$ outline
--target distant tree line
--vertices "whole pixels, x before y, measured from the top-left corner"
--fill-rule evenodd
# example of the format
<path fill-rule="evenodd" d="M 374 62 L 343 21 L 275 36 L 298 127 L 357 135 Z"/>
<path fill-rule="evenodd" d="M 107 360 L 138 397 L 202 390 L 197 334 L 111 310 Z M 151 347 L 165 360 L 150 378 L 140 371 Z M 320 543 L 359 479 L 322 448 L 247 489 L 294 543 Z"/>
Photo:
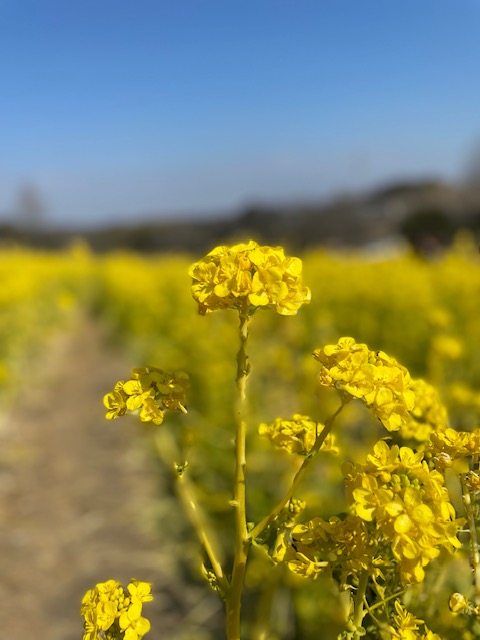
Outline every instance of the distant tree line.
<path fill-rule="evenodd" d="M 199 253 L 214 245 L 253 238 L 262 243 L 284 245 L 291 250 L 299 251 L 317 245 L 332 247 L 364 247 L 371 244 L 404 239 L 423 255 L 433 253 L 449 245 L 459 229 L 468 229 L 480 236 L 480 189 L 474 186 L 454 187 L 438 182 L 428 182 L 397 184 L 361 197 L 342 197 L 326 203 L 294 203 L 286 205 L 251 205 L 235 216 L 226 216 L 220 219 L 160 220 L 125 226 L 118 225 L 96 230 L 82 229 L 71 231 L 50 229 L 38 224 L 39 215 L 29 221 L 24 218 L 19 225 L 3 223 L 0 227 L 0 240 L 2 244 L 20 244 L 45 249 L 58 249 L 68 246 L 75 238 L 82 237 L 96 253 L 119 249 L 145 252 L 186 251 Z M 36 203 L 28 202 L 31 211 Z"/>

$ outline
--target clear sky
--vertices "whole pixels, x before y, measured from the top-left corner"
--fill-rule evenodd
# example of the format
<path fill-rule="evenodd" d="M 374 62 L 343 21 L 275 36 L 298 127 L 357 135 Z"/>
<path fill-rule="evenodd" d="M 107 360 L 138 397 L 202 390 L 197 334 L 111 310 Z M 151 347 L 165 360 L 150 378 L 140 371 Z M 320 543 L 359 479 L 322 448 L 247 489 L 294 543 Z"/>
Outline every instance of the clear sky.
<path fill-rule="evenodd" d="M 37 189 L 50 222 L 93 224 L 131 221 L 156 213 L 166 215 L 207 214 L 236 209 L 249 202 L 325 197 L 345 189 L 357 190 L 395 179 L 437 176 L 460 179 L 468 155 L 480 137 L 480 0 L 0 0 L 0 218 L 18 209 L 18 191 L 27 184 Z"/>

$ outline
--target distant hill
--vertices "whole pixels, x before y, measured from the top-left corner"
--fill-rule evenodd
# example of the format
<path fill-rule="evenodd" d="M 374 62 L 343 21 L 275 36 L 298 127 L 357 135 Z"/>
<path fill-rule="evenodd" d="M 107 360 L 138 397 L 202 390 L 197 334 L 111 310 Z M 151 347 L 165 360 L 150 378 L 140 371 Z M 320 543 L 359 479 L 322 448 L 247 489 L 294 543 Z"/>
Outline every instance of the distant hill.
<path fill-rule="evenodd" d="M 0 237 L 3 244 L 16 243 L 48 249 L 65 247 L 78 237 L 84 238 L 95 252 L 103 252 L 115 249 L 128 249 L 142 252 L 173 251 L 183 250 L 198 253 L 220 244 L 253 238 L 262 243 L 286 245 L 289 249 L 299 250 L 318 245 L 333 247 L 359 247 L 405 238 L 420 251 L 429 251 L 448 244 L 458 229 L 467 228 L 480 233 L 480 189 L 430 180 L 390 184 L 362 195 L 345 195 L 323 202 L 294 202 L 286 204 L 252 204 L 237 214 L 214 220 L 200 219 L 155 220 L 131 226 L 112 226 L 97 230 L 80 229 L 73 231 L 15 228 L 12 224 L 0 226 Z"/>

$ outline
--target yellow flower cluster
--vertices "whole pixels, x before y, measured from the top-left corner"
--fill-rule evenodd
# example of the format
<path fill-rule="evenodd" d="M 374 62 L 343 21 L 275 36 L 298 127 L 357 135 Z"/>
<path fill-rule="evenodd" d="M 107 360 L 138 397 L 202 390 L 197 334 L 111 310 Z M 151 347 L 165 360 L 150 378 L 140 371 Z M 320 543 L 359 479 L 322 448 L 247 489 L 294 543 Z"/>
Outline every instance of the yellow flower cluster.
<path fill-rule="evenodd" d="M 312 421 L 309 417 L 298 414 L 294 414 L 290 420 L 279 418 L 275 419 L 273 423 L 269 424 L 263 423 L 259 425 L 259 435 L 268 437 L 276 447 L 283 449 L 292 454 L 306 455 L 312 450 L 317 438 L 322 432 L 324 425 Z M 326 437 L 319 450 L 334 454 L 338 454 L 339 450 L 335 443 L 335 439 L 334 435 L 330 433 Z"/>
<path fill-rule="evenodd" d="M 314 356 L 322 365 L 320 380 L 322 385 L 336 388 L 352 397 L 361 399 L 389 431 L 397 430 L 410 419 L 409 412 L 415 407 L 415 394 L 411 387 L 411 379 L 408 371 L 393 358 L 381 351 L 372 351 L 364 344 L 357 344 L 352 337 L 343 337 L 334 345 L 328 345 L 314 352 Z"/>
<path fill-rule="evenodd" d="M 455 460 L 474 455 L 480 455 L 480 427 L 471 432 L 457 431 L 451 428 L 448 428 L 443 431 L 432 433 L 430 438 L 431 442 L 431 446 L 429 450 L 435 458 L 435 460 L 440 462 L 440 466 L 448 467 Z"/>
<path fill-rule="evenodd" d="M 429 629 L 424 623 L 422 619 L 417 618 L 406 609 L 399 600 L 395 600 L 394 604 L 396 612 L 393 616 L 393 625 L 389 625 L 388 629 L 392 635 L 391 638 L 398 638 L 402 640 L 441 640 L 440 636 Z M 421 626 L 423 626 L 423 632 L 421 635 L 419 632 Z"/>
<path fill-rule="evenodd" d="M 438 556 L 442 546 L 451 551 L 461 546 L 456 536 L 463 520 L 455 519 L 455 510 L 450 502 L 443 475 L 438 471 L 429 469 L 422 452 L 416 453 L 408 447 L 389 446 L 385 441 L 378 441 L 364 466 L 345 462 L 343 469 L 352 512 L 367 522 L 372 522 L 381 538 L 390 545 L 394 560 L 398 564 L 401 582 L 405 584 L 422 582 L 424 578 L 424 567 L 434 558 Z"/>
<path fill-rule="evenodd" d="M 186 392 L 189 382 L 188 374 L 180 371 L 170 373 L 154 367 L 133 369 L 132 379 L 125 381 L 120 381 L 115 385 L 114 390 L 104 396 L 104 404 L 107 409 L 106 418 L 110 420 L 122 415 L 129 411 L 139 410 L 140 419 L 144 422 L 152 422 L 157 425 L 163 424 L 165 410 L 186 412 Z"/>
<path fill-rule="evenodd" d="M 373 576 L 380 575 L 380 567 L 384 563 L 379 554 L 377 542 L 370 534 L 364 520 L 354 515 L 349 515 L 342 519 L 334 515 L 327 521 L 320 517 L 316 517 L 304 523 L 296 525 L 289 534 L 280 536 L 276 545 L 273 556 L 274 561 L 286 563 L 292 572 L 303 577 L 317 578 L 320 573 L 340 570 L 340 584 L 345 586 L 350 575 L 358 575 L 366 570 Z"/>
<path fill-rule="evenodd" d="M 412 380 L 411 387 L 415 395 L 415 405 L 400 428 L 399 435 L 405 439 L 413 439 L 419 442 L 424 442 L 429 440 L 432 433 L 443 431 L 447 430 L 448 420 L 448 415 L 445 407 L 440 400 L 437 390 L 432 385 L 421 379 L 416 380 Z"/>
<path fill-rule="evenodd" d="M 273 307 L 280 315 L 295 315 L 301 305 L 310 301 L 310 290 L 302 284 L 302 262 L 299 258 L 286 256 L 282 247 L 259 246 L 256 242 L 251 241 L 246 244 L 239 244 L 231 247 L 221 246 L 215 248 L 201 260 L 193 264 L 188 271 L 193 280 L 192 295 L 199 305 L 199 312 L 203 314 L 219 309 L 232 308 L 248 312 L 259 307 Z"/>
<path fill-rule="evenodd" d="M 142 609 L 143 603 L 153 600 L 150 584 L 132 579 L 127 588 L 127 593 L 118 581 L 112 580 L 97 584 L 94 589 L 87 591 L 82 600 L 81 613 L 84 619 L 84 629 L 83 640 L 140 640 L 150 629 L 150 622 L 142 616 Z"/>

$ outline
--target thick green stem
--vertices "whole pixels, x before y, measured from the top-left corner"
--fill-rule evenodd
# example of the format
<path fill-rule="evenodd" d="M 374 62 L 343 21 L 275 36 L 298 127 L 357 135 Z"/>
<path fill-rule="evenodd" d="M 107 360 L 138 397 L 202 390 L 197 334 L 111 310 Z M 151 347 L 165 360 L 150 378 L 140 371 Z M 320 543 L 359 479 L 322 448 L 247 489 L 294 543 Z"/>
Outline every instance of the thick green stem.
<path fill-rule="evenodd" d="M 361 628 L 364 615 L 364 602 L 367 585 L 368 585 L 369 575 L 368 571 L 364 571 L 360 576 L 356 594 L 354 600 L 354 611 L 352 620 L 354 627 L 358 630 Z M 355 633 L 354 639 L 356 640 L 362 637 L 360 631 Z"/>
<path fill-rule="evenodd" d="M 234 559 L 230 589 L 226 601 L 227 640 L 240 640 L 240 629 L 241 601 L 245 577 L 247 560 L 250 543 L 247 533 L 246 504 L 246 386 L 249 373 L 249 365 L 246 350 L 250 317 L 246 312 L 240 314 L 240 324 L 239 328 L 240 346 L 237 355 L 237 374 L 236 378 L 237 392 L 235 455 L 235 469 L 233 499 L 233 504 L 235 511 L 235 536 Z"/>
<path fill-rule="evenodd" d="M 316 456 L 329 433 L 330 433 L 336 418 L 340 413 L 345 405 L 344 401 L 332 416 L 327 420 L 323 429 L 317 437 L 314 445 L 312 449 L 305 458 L 302 464 L 296 473 L 289 489 L 285 496 L 276 506 L 271 513 L 267 516 L 252 529 L 249 534 L 249 538 L 253 539 L 259 536 L 279 514 L 288 502 L 293 496 L 298 486 L 302 480 L 310 464 Z"/>

